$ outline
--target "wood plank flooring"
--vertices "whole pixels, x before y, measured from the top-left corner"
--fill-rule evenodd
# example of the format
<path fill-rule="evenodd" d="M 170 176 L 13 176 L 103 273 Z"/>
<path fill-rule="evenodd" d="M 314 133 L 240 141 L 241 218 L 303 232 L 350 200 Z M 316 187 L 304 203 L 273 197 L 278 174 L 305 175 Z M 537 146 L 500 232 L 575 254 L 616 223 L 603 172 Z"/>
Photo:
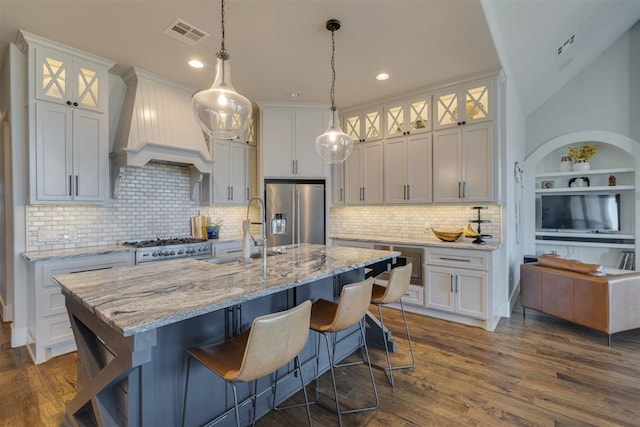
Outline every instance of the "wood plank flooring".
<path fill-rule="evenodd" d="M 381 402 L 379 410 L 343 416 L 344 424 L 350 426 L 435 426 L 448 425 L 509 426 L 640 426 L 640 329 L 614 335 L 612 348 L 607 347 L 605 335 L 529 310 L 523 319 L 521 307 L 516 306 L 511 318 L 503 319 L 493 334 L 480 329 L 408 313 L 417 361 L 416 369 L 395 372 L 396 389 L 390 388 L 381 369 L 374 371 Z M 60 426 L 65 405 L 75 394 L 75 354 L 64 355 L 37 366 L 32 363 L 25 348 L 10 349 L 9 324 L 0 326 L 0 427 Z M 338 374 L 338 389 L 345 408 L 372 402 L 368 372 L 363 366 L 342 368 Z M 258 421 L 257 426 L 306 426 L 306 412 L 300 408 L 270 414 Z M 397 336 L 400 352 L 393 357 L 398 364 L 409 361 L 407 342 L 400 337 L 402 329 L 401 317 L 395 310 L 387 309 L 385 319 Z M 338 425 L 334 413 L 314 405 L 312 411 L 314 424 L 322 426 Z M 320 400 L 330 405 L 332 397 L 328 374 L 320 379 Z M 385 352 L 372 348 L 372 360 L 383 365 Z M 302 401 L 299 393 L 291 401 Z"/>

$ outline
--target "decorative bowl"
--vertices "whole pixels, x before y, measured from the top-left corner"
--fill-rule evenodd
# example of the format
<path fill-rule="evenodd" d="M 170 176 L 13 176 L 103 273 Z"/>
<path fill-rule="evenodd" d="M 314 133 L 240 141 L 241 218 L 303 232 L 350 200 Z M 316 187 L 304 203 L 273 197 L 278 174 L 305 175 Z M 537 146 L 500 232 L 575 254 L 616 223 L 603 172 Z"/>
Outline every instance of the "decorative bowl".
<path fill-rule="evenodd" d="M 437 230 L 432 228 L 432 231 L 436 237 L 443 241 L 449 242 L 453 242 L 460 238 L 463 233 L 463 229 L 461 229 L 453 231 L 443 231 Z"/>

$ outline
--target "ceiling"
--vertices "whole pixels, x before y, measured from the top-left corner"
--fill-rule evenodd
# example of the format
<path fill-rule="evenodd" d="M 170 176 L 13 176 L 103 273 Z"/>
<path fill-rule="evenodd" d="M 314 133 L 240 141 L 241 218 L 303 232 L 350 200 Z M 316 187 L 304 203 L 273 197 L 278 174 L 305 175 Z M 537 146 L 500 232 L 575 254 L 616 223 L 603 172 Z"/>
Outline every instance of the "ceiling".
<path fill-rule="evenodd" d="M 336 34 L 336 105 L 343 108 L 378 100 L 500 69 L 502 62 L 518 90 L 525 114 L 531 112 L 562 86 L 640 19 L 640 0 L 226 0 L 226 46 L 232 57 L 232 78 L 236 89 L 253 101 L 274 101 L 329 104 L 331 40 L 324 23 L 331 18 L 341 19 L 342 27 Z M 208 88 L 213 80 L 214 55 L 220 44 L 220 0 L 199 1 L 191 0 L 0 0 L 0 61 L 4 61 L 7 43 L 14 41 L 20 29 L 117 61 L 116 73 L 135 66 L 198 89 Z M 162 33 L 177 17 L 211 34 L 194 48 Z M 556 59 L 556 48 L 573 33 L 576 41 L 566 56 L 570 61 Z M 193 69 L 186 64 L 193 57 L 206 63 L 202 70 Z M 375 75 L 383 71 L 391 75 L 386 82 L 375 81 Z M 290 98 L 289 92 L 300 92 L 300 97 Z"/>
<path fill-rule="evenodd" d="M 479 0 L 225 0 L 226 47 L 232 58 L 232 79 L 237 91 L 254 101 L 280 101 L 329 104 L 331 36 L 324 26 L 327 19 L 336 18 L 342 21 L 342 28 L 336 32 L 336 104 L 342 108 L 406 93 L 415 89 L 458 79 L 475 73 L 497 70 L 500 65 Z M 120 69 L 135 66 L 200 89 L 208 88 L 213 80 L 214 55 L 220 45 L 220 1 L 85 0 L 65 1 L 0 0 L 0 45 L 3 61 L 7 43 L 14 41 L 19 28 L 115 61 Z M 211 34 L 195 48 L 165 35 L 164 31 L 177 17 Z M 207 64 L 200 70 L 191 69 L 186 62 L 197 57 Z M 376 81 L 375 76 L 383 70 L 392 76 L 385 82 Z M 291 99 L 289 92 L 300 92 L 300 97 Z"/>

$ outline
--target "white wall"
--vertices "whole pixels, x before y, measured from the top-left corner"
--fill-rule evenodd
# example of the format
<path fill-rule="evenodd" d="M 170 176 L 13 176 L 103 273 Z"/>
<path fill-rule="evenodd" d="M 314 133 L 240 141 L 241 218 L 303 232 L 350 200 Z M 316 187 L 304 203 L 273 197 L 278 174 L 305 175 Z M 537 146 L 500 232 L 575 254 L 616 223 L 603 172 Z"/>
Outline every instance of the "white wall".
<path fill-rule="evenodd" d="M 540 107 L 526 118 L 526 155 L 529 156 L 534 150 L 553 138 L 568 133 L 588 130 L 609 131 L 630 137 L 636 141 L 640 141 L 640 107 L 638 98 L 640 93 L 640 31 L 640 21 Z"/>

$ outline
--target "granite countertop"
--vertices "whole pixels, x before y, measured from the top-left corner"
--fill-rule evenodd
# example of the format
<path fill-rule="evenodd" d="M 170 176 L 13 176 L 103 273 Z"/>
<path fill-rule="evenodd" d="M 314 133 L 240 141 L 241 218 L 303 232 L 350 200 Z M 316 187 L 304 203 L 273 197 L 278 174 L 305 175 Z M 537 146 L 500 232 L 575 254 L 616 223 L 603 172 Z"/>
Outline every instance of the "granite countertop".
<path fill-rule="evenodd" d="M 321 245 L 300 244 L 281 247 L 287 252 L 268 256 L 266 276 L 264 272 L 262 259 L 255 259 L 249 264 L 238 262 L 218 265 L 210 264 L 206 260 L 180 259 L 118 268 L 55 276 L 53 280 L 62 287 L 63 292 L 70 294 L 86 308 L 125 337 L 150 330 L 304 284 L 400 255 L 396 252 L 344 247 L 332 247 Z"/>
<path fill-rule="evenodd" d="M 408 245 L 417 246 L 444 247 L 448 248 L 481 250 L 494 251 L 500 247 L 500 243 L 496 242 L 488 241 L 483 245 L 472 243 L 472 240 L 462 237 L 454 242 L 445 242 L 440 240 L 433 235 L 429 235 L 410 237 L 378 236 L 351 234 L 334 234 L 329 237 L 338 240 L 347 240 L 386 244 Z"/>
<path fill-rule="evenodd" d="M 30 251 L 22 253 L 22 255 L 27 261 L 31 262 L 70 258 L 88 256 L 99 255 L 120 252 L 134 252 L 136 248 L 122 245 L 117 244 L 113 245 L 107 245 L 84 247 L 65 249 L 59 249 L 40 251 Z"/>

